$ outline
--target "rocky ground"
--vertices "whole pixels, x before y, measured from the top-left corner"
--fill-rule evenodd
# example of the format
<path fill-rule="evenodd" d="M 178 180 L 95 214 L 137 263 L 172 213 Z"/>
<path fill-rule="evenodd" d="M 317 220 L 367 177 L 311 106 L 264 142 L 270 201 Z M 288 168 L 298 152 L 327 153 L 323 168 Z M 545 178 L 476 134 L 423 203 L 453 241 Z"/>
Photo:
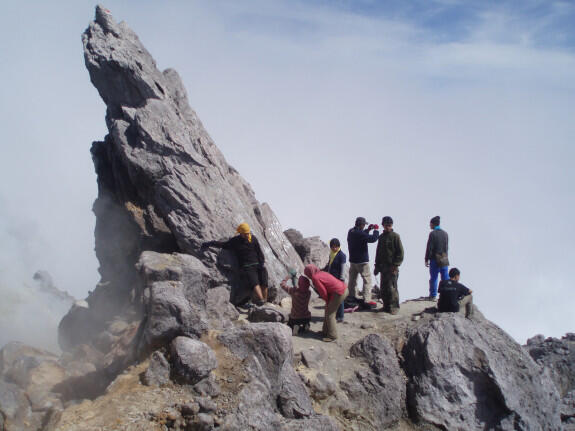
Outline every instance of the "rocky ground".
<path fill-rule="evenodd" d="M 176 427 L 186 420 L 186 412 L 205 412 L 211 414 L 216 424 L 224 422 L 222 415 L 238 404 L 237 393 L 245 384 L 247 378 L 245 368 L 229 351 L 217 341 L 217 331 L 212 331 L 201 339 L 213 349 L 217 356 L 218 366 L 213 373 L 213 377 L 220 387 L 219 395 L 211 397 L 200 394 L 190 387 L 175 384 L 169 380 L 160 386 L 142 384 L 143 377 L 150 364 L 149 360 L 129 368 L 110 385 L 104 395 L 92 401 L 87 400 L 69 407 L 57 418 L 52 419 L 54 429 L 65 431 L 83 430 L 90 431 L 127 430 L 164 430 Z M 310 303 L 312 317 L 311 330 L 304 334 L 293 336 L 294 367 L 312 394 L 313 406 L 317 413 L 330 415 L 338 421 L 342 429 L 350 430 L 373 429 L 367 424 L 365 429 L 355 413 L 349 411 L 352 407 L 340 387 L 341 382 L 349 380 L 357 372 L 365 368 L 365 361 L 350 355 L 351 346 L 370 334 L 377 334 L 395 341 L 396 347 L 400 353 L 406 329 L 424 319 L 431 319 L 433 314 L 425 312 L 435 306 L 434 302 L 423 300 L 411 300 L 403 303 L 399 314 L 391 315 L 380 311 L 381 307 L 373 311 L 361 311 L 345 314 L 345 321 L 338 324 L 339 340 L 329 343 L 323 342 L 320 336 L 324 311 L 324 301 L 316 296 Z M 422 429 L 403 417 L 399 422 L 385 429 L 405 431 Z M 248 325 L 248 312 L 242 312 L 236 322 L 237 326 Z M 283 301 L 283 311 L 289 311 L 289 301 Z M 198 424 L 198 414 L 189 416 L 196 419 L 189 422 Z"/>

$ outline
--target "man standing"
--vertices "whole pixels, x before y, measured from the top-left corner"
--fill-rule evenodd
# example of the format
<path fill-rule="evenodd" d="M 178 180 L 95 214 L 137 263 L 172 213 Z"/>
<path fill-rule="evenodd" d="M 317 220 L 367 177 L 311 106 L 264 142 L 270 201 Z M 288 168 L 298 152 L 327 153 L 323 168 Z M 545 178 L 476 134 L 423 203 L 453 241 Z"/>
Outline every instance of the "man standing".
<path fill-rule="evenodd" d="M 240 283 L 252 292 L 252 297 L 256 305 L 262 305 L 267 302 L 268 292 L 268 275 L 265 266 L 265 259 L 258 240 L 251 232 L 249 225 L 246 223 L 242 223 L 238 226 L 236 231 L 239 235 L 233 237 L 226 241 L 209 241 L 202 244 L 202 247 L 216 247 L 226 249 L 232 251 L 237 258 L 240 270 Z M 243 298 L 239 298 L 241 303 Z"/>
<path fill-rule="evenodd" d="M 357 276 L 361 275 L 363 282 L 363 296 L 365 303 L 371 306 L 375 306 L 371 299 L 371 292 L 372 288 L 371 277 L 371 273 L 369 265 L 368 243 L 373 243 L 377 241 L 379 236 L 378 226 L 370 224 L 366 230 L 365 227 L 367 223 L 365 218 L 359 216 L 355 222 L 355 226 L 348 231 L 347 238 L 350 264 L 349 275 L 349 283 L 348 288 L 351 296 L 357 297 L 356 292 Z M 368 232 L 373 229 L 372 235 Z"/>
<path fill-rule="evenodd" d="M 433 301 L 437 300 L 438 275 L 441 274 L 441 280 L 448 280 L 448 268 L 449 264 L 448 255 L 448 234 L 440 228 L 440 216 L 435 216 L 430 221 L 430 227 L 431 231 L 428 238 L 425 257 L 425 266 L 429 268 L 430 273 L 429 288 L 429 299 Z"/>
<path fill-rule="evenodd" d="M 452 268 L 449 272 L 450 279 L 441 281 L 439 285 L 439 293 L 438 310 L 441 312 L 460 312 L 462 306 L 465 310 L 465 317 L 472 317 L 473 313 L 472 291 L 463 285 L 459 283 L 460 275 L 460 271 L 456 268 Z"/>
<path fill-rule="evenodd" d="M 330 253 L 328 263 L 322 270 L 331 274 L 336 278 L 340 280 L 345 282 L 344 277 L 344 269 L 346 262 L 346 255 L 342 252 L 340 246 L 340 242 L 338 238 L 332 238 L 330 241 Z M 337 322 L 343 322 L 344 318 L 344 306 L 343 302 L 342 302 L 336 314 L 336 318 Z"/>
<path fill-rule="evenodd" d="M 376 253 L 374 275 L 381 273 L 381 297 L 384 303 L 384 307 L 383 311 L 393 314 L 397 314 L 399 310 L 399 297 L 397 284 L 398 276 L 398 268 L 402 263 L 404 256 L 404 251 L 400 237 L 400 235 L 393 231 L 393 220 L 389 215 L 382 218 L 383 232 L 379 238 Z"/>

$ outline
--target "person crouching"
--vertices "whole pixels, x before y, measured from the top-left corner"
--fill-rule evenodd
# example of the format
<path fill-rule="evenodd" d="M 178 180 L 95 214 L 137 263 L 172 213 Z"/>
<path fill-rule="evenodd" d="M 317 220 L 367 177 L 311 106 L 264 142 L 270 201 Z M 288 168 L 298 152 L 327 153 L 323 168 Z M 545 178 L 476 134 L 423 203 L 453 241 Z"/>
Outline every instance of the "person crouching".
<path fill-rule="evenodd" d="M 311 295 L 309 280 L 305 276 L 300 276 L 297 282 L 297 286 L 288 287 L 287 282 L 291 277 L 287 276 L 280 284 L 283 290 L 287 292 L 291 296 L 292 302 L 291 310 L 289 316 L 288 325 L 292 330 L 292 334 L 295 335 L 308 330 L 310 326 L 311 316 L 309 309 L 309 303 Z"/>
<path fill-rule="evenodd" d="M 326 303 L 324 319 L 322 330 L 323 342 L 330 342 L 337 339 L 336 313 L 340 305 L 348 295 L 348 289 L 345 283 L 327 272 L 321 271 L 314 264 L 310 264 L 304 267 L 304 274 L 311 282 L 314 288 L 318 294 Z"/>

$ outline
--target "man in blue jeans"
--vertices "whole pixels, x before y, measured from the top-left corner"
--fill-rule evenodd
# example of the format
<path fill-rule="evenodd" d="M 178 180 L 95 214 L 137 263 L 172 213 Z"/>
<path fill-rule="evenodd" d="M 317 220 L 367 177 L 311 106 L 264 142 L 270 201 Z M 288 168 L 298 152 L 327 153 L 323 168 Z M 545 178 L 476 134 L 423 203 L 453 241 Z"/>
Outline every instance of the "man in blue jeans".
<path fill-rule="evenodd" d="M 441 280 L 445 280 L 449 279 L 448 272 L 449 261 L 448 260 L 448 235 L 440 226 L 440 216 L 435 216 L 430 221 L 430 226 L 431 232 L 428 239 L 425 257 L 425 266 L 429 268 L 430 273 L 429 288 L 429 299 L 433 301 L 437 301 L 438 275 L 441 274 Z"/>

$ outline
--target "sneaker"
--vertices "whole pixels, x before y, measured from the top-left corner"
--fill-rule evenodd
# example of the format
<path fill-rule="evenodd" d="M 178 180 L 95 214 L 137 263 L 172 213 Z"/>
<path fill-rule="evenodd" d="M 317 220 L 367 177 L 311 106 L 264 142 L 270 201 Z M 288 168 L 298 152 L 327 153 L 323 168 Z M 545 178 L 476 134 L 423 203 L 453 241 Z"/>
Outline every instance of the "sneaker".
<path fill-rule="evenodd" d="M 325 337 L 321 340 L 324 342 L 332 342 L 337 340 L 334 338 L 329 337 Z"/>
<path fill-rule="evenodd" d="M 342 318 L 338 318 L 340 319 L 336 319 L 337 323 L 341 323 L 345 320 Z"/>
<path fill-rule="evenodd" d="M 292 335 L 298 335 L 300 330 L 300 325 L 296 324 L 295 324 L 292 329 Z"/>
<path fill-rule="evenodd" d="M 437 296 L 430 296 L 429 295 L 428 300 L 433 302 L 437 302 Z"/>
<path fill-rule="evenodd" d="M 390 314 L 395 315 L 397 315 L 399 313 L 399 309 L 397 308 L 395 308 L 391 310 L 390 313 Z"/>

